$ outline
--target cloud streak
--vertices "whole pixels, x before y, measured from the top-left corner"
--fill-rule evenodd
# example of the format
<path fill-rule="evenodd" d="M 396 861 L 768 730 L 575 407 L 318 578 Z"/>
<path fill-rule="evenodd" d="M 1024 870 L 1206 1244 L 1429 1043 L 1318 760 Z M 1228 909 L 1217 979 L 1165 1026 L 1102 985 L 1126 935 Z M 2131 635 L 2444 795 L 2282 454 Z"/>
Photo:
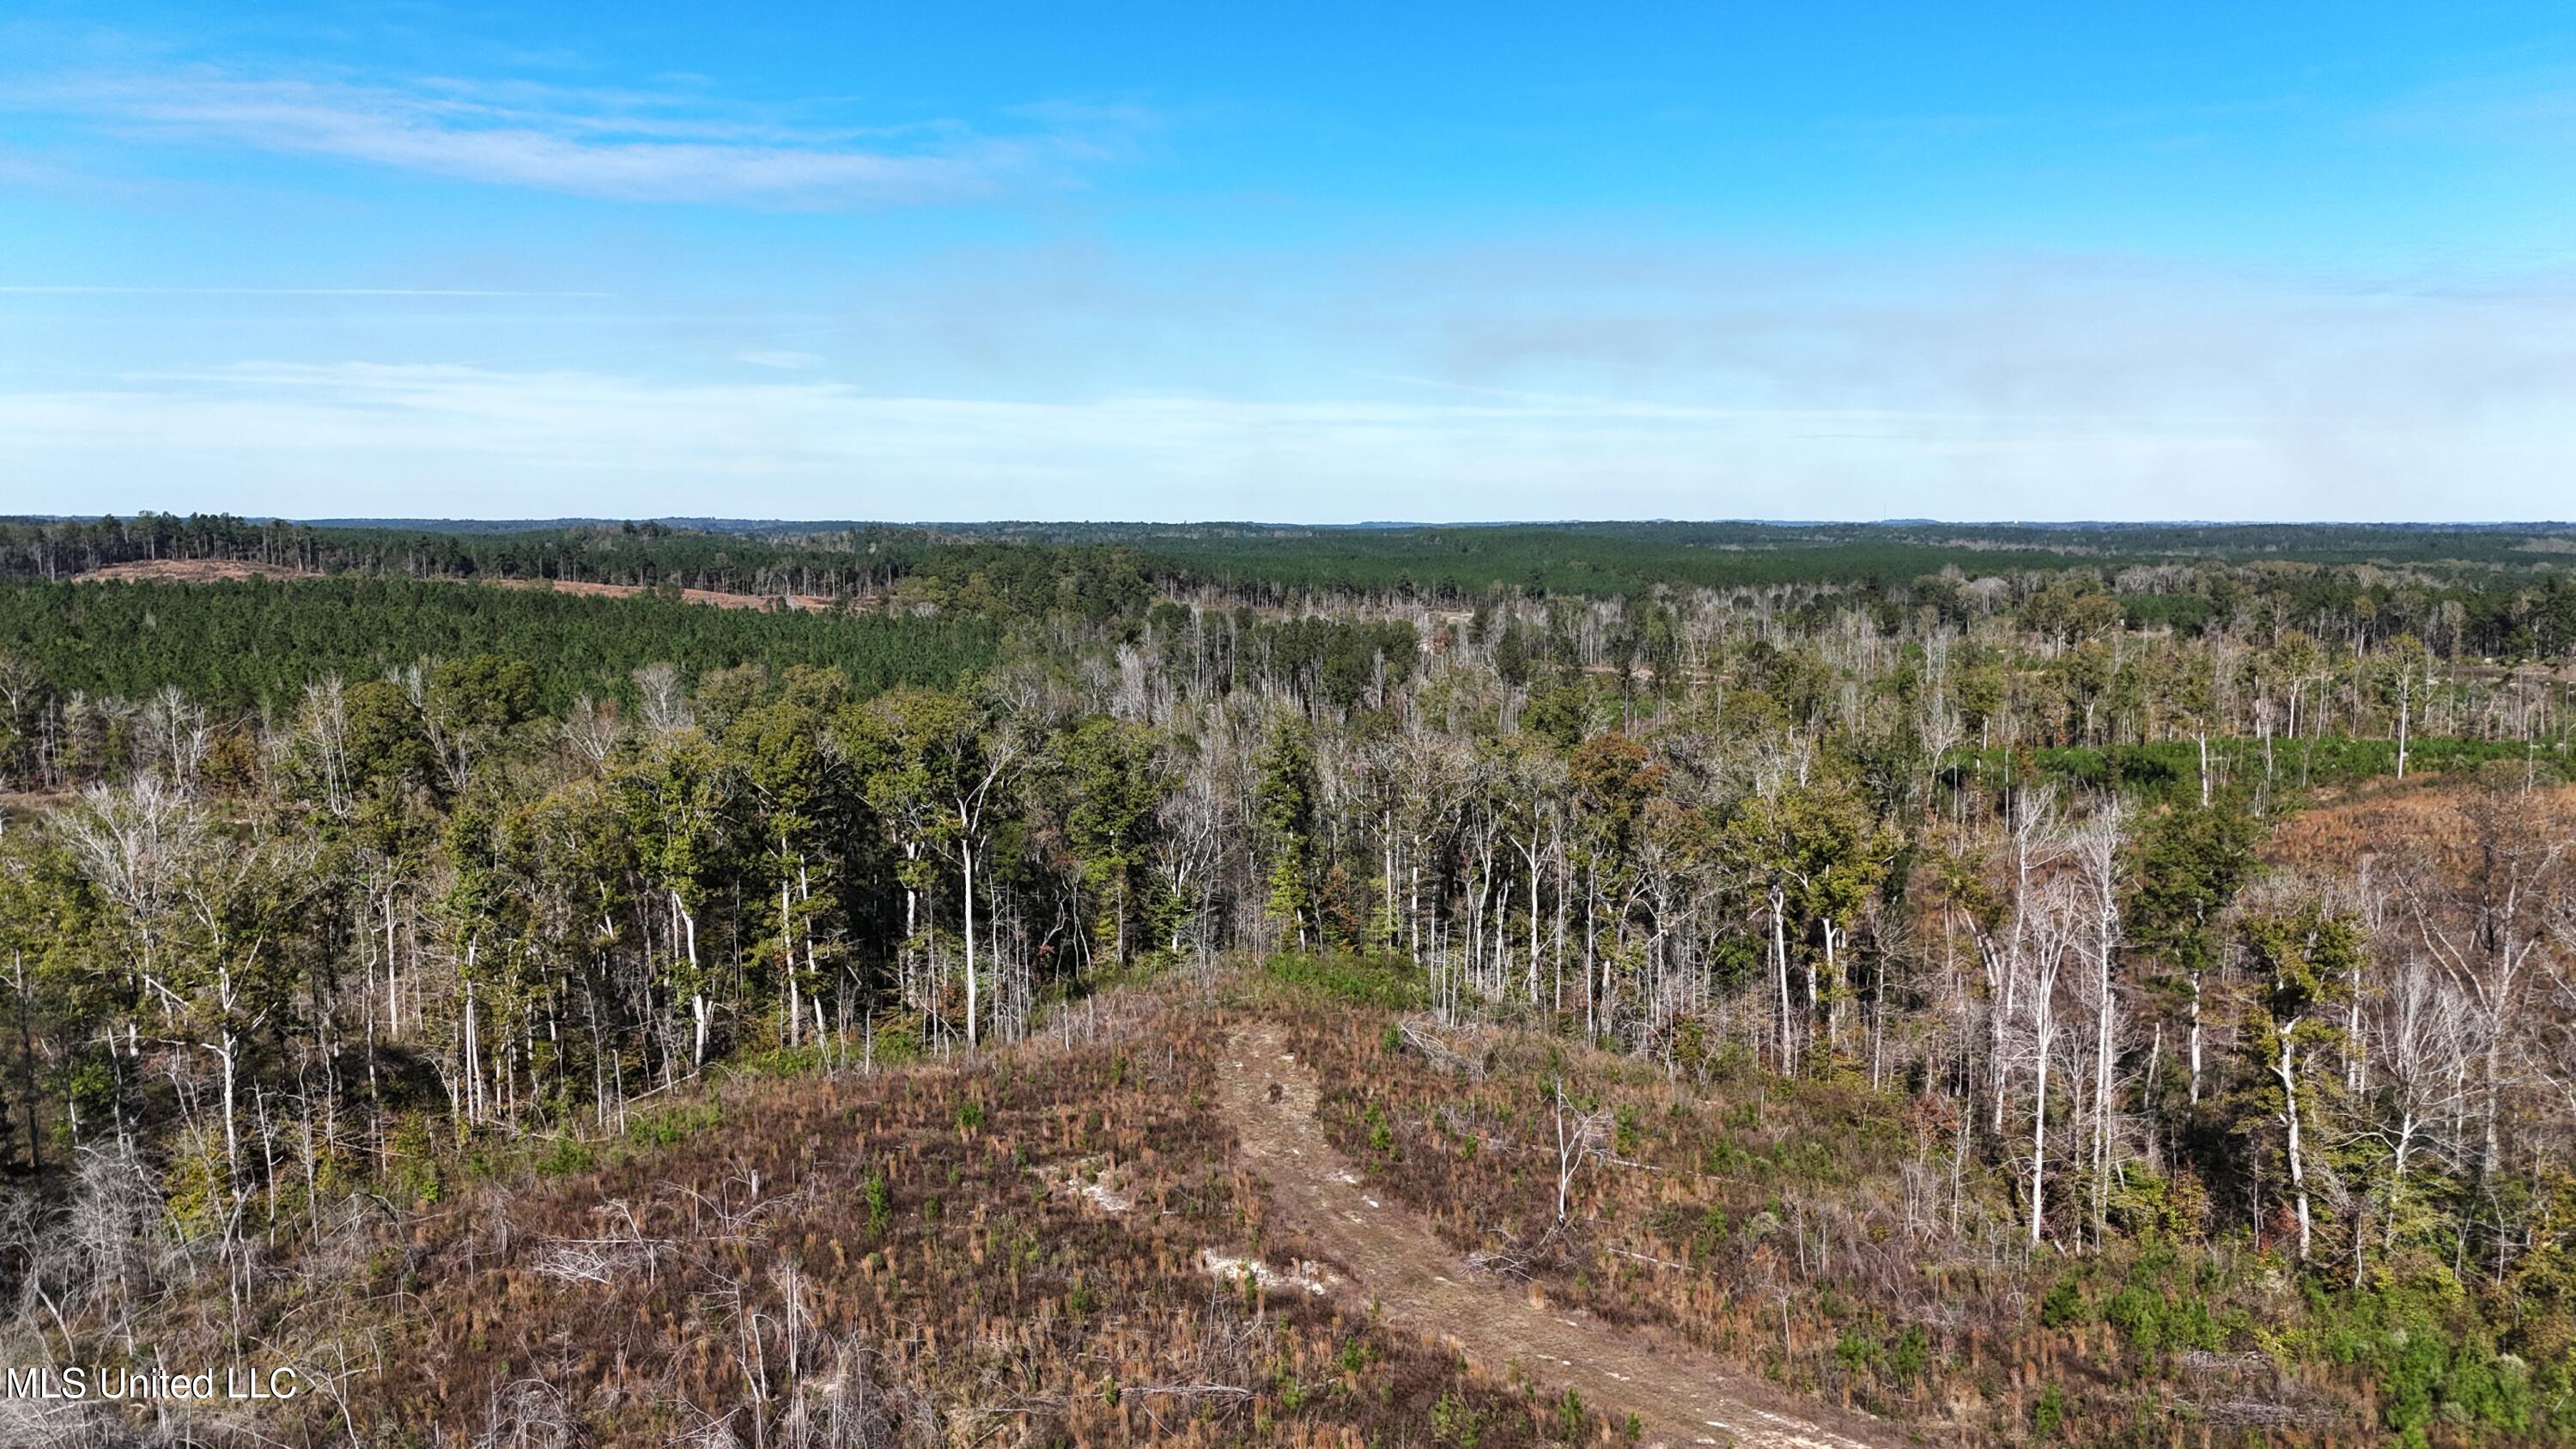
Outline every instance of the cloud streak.
<path fill-rule="evenodd" d="M 123 136 L 338 160 L 467 181 L 626 201 L 837 209 L 964 202 L 1012 190 L 1070 185 L 1084 168 L 1120 155 L 1142 119 L 1128 110 L 1032 110 L 1026 129 L 994 134 L 949 121 L 870 129 L 810 127 L 725 115 L 688 96 L 555 90 L 521 85 L 493 89 L 446 79 L 395 86 L 248 77 L 205 67 L 172 74 L 96 76 L 0 88 L 0 105 L 70 119 Z"/>
<path fill-rule="evenodd" d="M 461 298 L 607 298 L 616 294 L 604 291 L 429 288 L 155 286 L 57 284 L 0 284 L 0 295 L 49 295 L 294 297 Z"/>
<path fill-rule="evenodd" d="M 827 382 L 665 383 L 587 372 L 514 372 L 441 365 L 270 365 L 130 378 L 113 387 L 0 394 L 0 512 L 103 512 L 171 504 L 133 480 L 188 477 L 190 506 L 295 514 L 332 511 L 359 477 L 380 500 L 436 496 L 440 512 L 514 517 L 601 506 L 632 514 L 685 511 L 720 493 L 745 515 L 922 518 L 1266 517 L 1301 522 L 1398 515 L 1480 519 L 1562 516 L 1887 517 L 1939 511 L 1967 517 L 2514 517 L 2560 512 L 2563 448 L 2544 417 L 2465 425 L 2415 417 L 2349 420 L 2327 431 L 2260 418 L 1811 407 L 1711 407 L 1547 394 L 1444 400 L 1247 401 L 1173 394 L 1052 401 L 881 395 Z M 2442 477 L 2476 477 L 2476 489 L 2423 487 Z"/>

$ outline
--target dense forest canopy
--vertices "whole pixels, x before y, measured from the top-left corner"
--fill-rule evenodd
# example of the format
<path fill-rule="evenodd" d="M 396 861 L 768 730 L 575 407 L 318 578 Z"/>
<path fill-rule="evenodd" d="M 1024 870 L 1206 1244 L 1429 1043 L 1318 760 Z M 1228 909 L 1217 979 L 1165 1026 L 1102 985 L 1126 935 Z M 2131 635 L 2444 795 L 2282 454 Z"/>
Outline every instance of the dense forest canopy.
<path fill-rule="evenodd" d="M 1305 528 L 1246 525 L 877 525 L 598 523 L 499 525 L 456 531 L 368 523 L 330 526 L 147 514 L 134 519 L 0 521 L 0 576 L 55 579 L 138 560 L 240 560 L 300 572 L 361 572 L 411 577 L 541 579 L 847 599 L 896 592 L 979 613 L 1114 615 L 1134 611 L 1154 591 L 1199 591 L 1279 606 L 1356 594 L 1434 603 L 1471 603 L 1500 589 L 1534 596 L 1645 597 L 1677 590 L 1809 586 L 1909 600 L 1933 580 L 2018 579 L 2069 572 L 2116 598 L 2128 623 L 2197 629 L 2259 596 L 2305 627 L 2314 612 L 2397 606 L 2421 638 L 2483 654 L 2562 652 L 2576 642 L 2576 596 L 2568 592 L 2576 535 L 2571 525 L 2044 525 L 1671 523 Z M 2457 604 L 2448 639 L 2432 620 Z"/>
<path fill-rule="evenodd" d="M 949 684 L 992 663 L 1000 630 L 982 620 L 713 609 L 658 596 L 619 600 L 533 590 L 464 588 L 445 583 L 351 575 L 285 583 L 257 579 L 208 583 L 0 584 L 0 652 L 31 666 L 61 690 L 136 699 L 173 685 L 204 704 L 228 709 L 289 708 L 317 675 L 372 678 L 428 658 L 494 655 L 526 667 L 538 707 L 557 713 L 583 694 L 605 697 L 627 692 L 633 671 L 657 661 L 699 673 L 753 663 L 835 667 L 869 693 L 897 684 Z"/>
<path fill-rule="evenodd" d="M 2041 1432 L 2156 1443 L 2174 1396 L 2259 1354 L 2290 1384 L 2279 1434 L 2491 1442 L 2576 1433 L 2576 804 L 2568 789 L 2576 612 L 2559 530 L 1670 525 L 1351 530 L 1176 529 L 723 531 L 645 524 L 457 533 L 153 518 L 0 527 L 1 1148 L 13 1204 L 1 1264 L 35 1341 L 318 1339 L 287 1301 L 338 1222 L 432 1235 L 430 1206 L 512 1151 L 578 1153 L 734 1070 L 840 1075 L 1063 1033 L 1116 982 L 1216 978 L 1235 966 L 1345 1001 L 1344 1025 L 1300 1027 L 1346 1067 L 1322 1109 L 1386 1182 L 1450 1213 L 1463 1246 L 1571 1301 L 1725 1349 L 1753 1324 L 1776 1375 L 1977 1443 Z M 1555 1229 L 1524 1235 L 1539 1179 L 1486 1147 L 1569 1111 L 1569 1090 L 1597 1091 L 1609 1171 L 1554 1181 Z M 1078 1058 L 1086 1092 L 1130 1089 L 1124 1056 Z M 206 583 L 161 565 L 219 560 L 277 575 Z M 971 1141 L 983 1106 L 941 1106 L 931 1135 Z M 119 1258 L 90 1229 L 110 1220 L 139 1248 Z M 2046 1343 L 2044 1394 L 2014 1347 Z"/>

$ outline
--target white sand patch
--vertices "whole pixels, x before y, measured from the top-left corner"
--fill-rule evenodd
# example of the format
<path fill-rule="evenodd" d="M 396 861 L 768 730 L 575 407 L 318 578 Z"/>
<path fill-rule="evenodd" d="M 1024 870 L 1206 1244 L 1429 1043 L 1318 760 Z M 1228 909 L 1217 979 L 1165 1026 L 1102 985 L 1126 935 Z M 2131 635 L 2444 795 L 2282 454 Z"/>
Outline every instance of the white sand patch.
<path fill-rule="evenodd" d="M 1130 1176 L 1125 1168 L 1108 1165 L 1105 1158 L 1093 1156 L 1069 1165 L 1043 1165 L 1030 1168 L 1046 1182 L 1051 1192 L 1073 1197 L 1105 1212 L 1118 1213 L 1130 1210 L 1134 1201 Z"/>
<path fill-rule="evenodd" d="M 1322 1265 L 1298 1259 L 1285 1269 L 1276 1268 L 1257 1259 L 1228 1255 L 1209 1247 L 1202 1252 L 1202 1264 L 1214 1277 L 1231 1284 L 1239 1284 L 1247 1274 L 1265 1291 L 1301 1291 L 1318 1296 L 1326 1293 L 1339 1278 Z"/>

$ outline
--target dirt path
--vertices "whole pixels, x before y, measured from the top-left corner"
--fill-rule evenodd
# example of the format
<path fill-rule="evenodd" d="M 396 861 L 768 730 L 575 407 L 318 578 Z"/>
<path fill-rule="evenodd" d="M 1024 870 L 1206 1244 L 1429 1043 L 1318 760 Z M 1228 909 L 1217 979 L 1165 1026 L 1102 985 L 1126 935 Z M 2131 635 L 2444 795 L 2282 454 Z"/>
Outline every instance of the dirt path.
<path fill-rule="evenodd" d="M 1237 1127 L 1246 1159 L 1268 1178 L 1282 1207 L 1354 1280 L 1347 1290 L 1373 1298 L 1391 1323 L 1449 1343 L 1497 1375 L 1515 1361 L 1542 1383 L 1571 1384 L 1586 1401 L 1643 1421 L 1645 1445 L 1736 1444 L 1771 1449 L 1865 1449 L 1898 1441 L 1887 1426 L 1851 1413 L 1802 1404 L 1775 1386 L 1728 1371 L 1717 1360 L 1696 1352 L 1661 1348 L 1636 1334 L 1472 1280 L 1456 1256 L 1415 1215 L 1371 1197 L 1357 1172 L 1327 1141 L 1315 1117 L 1317 1090 L 1312 1071 L 1293 1057 L 1279 1027 L 1260 1022 L 1234 1031 L 1220 1066 L 1222 1102 Z"/>

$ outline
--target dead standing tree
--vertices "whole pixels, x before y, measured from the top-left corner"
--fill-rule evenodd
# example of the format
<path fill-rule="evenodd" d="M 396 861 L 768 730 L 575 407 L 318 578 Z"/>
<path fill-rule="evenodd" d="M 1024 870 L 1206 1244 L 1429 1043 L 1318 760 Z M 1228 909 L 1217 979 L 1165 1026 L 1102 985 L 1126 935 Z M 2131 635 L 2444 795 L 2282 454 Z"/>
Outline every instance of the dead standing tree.
<path fill-rule="evenodd" d="M 2078 952 L 2085 928 L 2086 903 L 2079 883 L 2060 874 L 2044 881 L 2025 926 L 2025 946 L 2015 963 L 2025 975 L 2019 985 L 2026 1016 L 2026 1044 L 2032 1067 L 2031 1153 L 2028 1177 L 2028 1241 L 2034 1249 L 2044 1238 L 2050 1077 L 2064 1030 L 2060 983 L 2065 964 Z"/>
<path fill-rule="evenodd" d="M 1613 1115 L 1606 1108 L 1581 1114 L 1571 1110 L 1561 1077 L 1554 1088 L 1554 1123 L 1557 1145 L 1557 1222 L 1560 1227 L 1570 1215 L 1570 1188 L 1586 1162 L 1605 1156 L 1611 1137 Z"/>
<path fill-rule="evenodd" d="M 2416 883 L 2411 907 L 2426 950 L 2475 1005 L 2479 1039 L 2476 1068 L 2480 1144 L 2476 1161 L 2481 1190 L 2492 1202 L 2503 1156 L 2501 1129 L 2505 1099 L 2513 1088 L 2510 1063 L 2529 1027 L 2523 1007 L 2532 981 L 2551 958 L 2550 920 L 2565 909 L 2572 888 L 2566 823 L 2539 811 L 2500 782 L 2492 782 L 2467 809 L 2468 834 L 2449 863 L 2437 860 Z M 2495 1247 L 2499 1272 L 2511 1244 L 2500 1211 Z"/>
<path fill-rule="evenodd" d="M 2437 1160 L 2457 1152 L 2457 1144 L 2445 1140 L 2439 1125 L 2459 1118 L 2470 1083 L 2475 1031 L 2472 1006 L 2457 984 L 2422 956 L 2408 958 L 2365 1018 L 2363 1051 L 2377 1060 L 2378 1084 L 2371 1096 L 2374 1117 L 2360 1133 L 2376 1141 L 2388 1154 L 2387 1175 L 2379 1206 L 2381 1252 L 2391 1252 L 2408 1221 L 2407 1182 L 2419 1156 L 2432 1153 Z M 2357 1233 L 2353 1266 L 2357 1282 L 2363 1269 L 2362 1234 Z"/>

